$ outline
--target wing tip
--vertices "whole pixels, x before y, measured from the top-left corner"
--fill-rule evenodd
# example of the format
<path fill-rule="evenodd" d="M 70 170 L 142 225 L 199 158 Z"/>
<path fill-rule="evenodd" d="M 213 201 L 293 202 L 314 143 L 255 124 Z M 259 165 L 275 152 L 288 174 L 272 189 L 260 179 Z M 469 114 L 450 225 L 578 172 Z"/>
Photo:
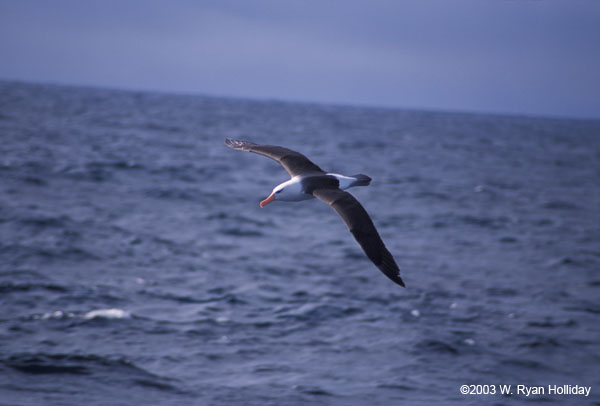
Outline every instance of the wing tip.
<path fill-rule="evenodd" d="M 407 287 L 406 286 L 404 282 L 400 275 L 399 269 L 397 267 L 393 267 L 396 268 L 392 270 L 388 269 L 386 270 L 382 269 L 382 270 L 387 277 L 394 282 L 399 285 L 403 287 Z"/>
<path fill-rule="evenodd" d="M 226 138 L 225 141 L 225 145 L 227 145 L 227 146 L 235 149 L 237 147 L 241 144 L 241 142 L 237 140 L 229 139 L 231 138 Z"/>
<path fill-rule="evenodd" d="M 406 287 L 406 286 L 400 275 L 400 270 L 392 256 L 386 248 L 387 254 L 383 256 L 381 263 L 378 264 L 378 268 L 391 280 L 402 287 Z"/>
<path fill-rule="evenodd" d="M 258 145 L 256 144 L 248 141 L 240 140 L 236 140 L 228 138 L 226 138 L 225 141 L 225 145 L 233 149 L 240 150 L 250 150 L 251 147 Z"/>

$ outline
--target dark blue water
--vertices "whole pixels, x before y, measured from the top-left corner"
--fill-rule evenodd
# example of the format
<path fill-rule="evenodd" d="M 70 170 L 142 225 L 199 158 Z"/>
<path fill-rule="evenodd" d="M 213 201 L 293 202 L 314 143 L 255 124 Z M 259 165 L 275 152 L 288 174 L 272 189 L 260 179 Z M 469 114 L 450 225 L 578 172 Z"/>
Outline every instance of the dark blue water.
<path fill-rule="evenodd" d="M 528 400 L 550 404 L 600 404 L 600 121 L 593 122 L 267 102 L 0 82 L 0 405 L 275 405 L 520 404 Z M 288 176 L 278 164 L 261 156 L 230 150 L 223 143 L 225 137 L 282 145 L 305 153 L 324 169 L 345 174 L 364 173 L 374 178 L 371 186 L 352 190 L 369 212 L 401 268 L 406 290 L 392 283 L 370 263 L 336 214 L 322 202 L 275 203 L 261 210 L 257 203 Z M 591 385 L 591 395 L 460 395 L 462 384 Z"/>

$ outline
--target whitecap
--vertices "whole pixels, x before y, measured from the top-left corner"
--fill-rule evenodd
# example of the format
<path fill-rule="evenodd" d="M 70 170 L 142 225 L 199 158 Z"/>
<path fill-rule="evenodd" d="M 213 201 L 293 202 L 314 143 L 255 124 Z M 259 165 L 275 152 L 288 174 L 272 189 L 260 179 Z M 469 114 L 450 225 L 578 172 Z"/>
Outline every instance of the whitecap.
<path fill-rule="evenodd" d="M 216 318 L 216 321 L 219 323 L 227 323 L 230 319 L 224 316 L 220 316 Z"/>
<path fill-rule="evenodd" d="M 472 346 L 475 344 L 475 340 L 471 338 L 466 338 L 464 341 L 465 344 Z"/>
<path fill-rule="evenodd" d="M 84 315 L 84 319 L 104 318 L 109 319 L 121 319 L 130 317 L 130 313 L 126 311 L 121 309 L 112 308 L 110 309 L 102 309 L 90 311 Z"/>
<path fill-rule="evenodd" d="M 69 312 L 64 312 L 61 310 L 55 310 L 57 311 L 40 314 L 33 315 L 32 318 L 37 320 L 40 319 L 42 320 L 57 319 L 69 318 L 74 317 L 74 314 Z"/>

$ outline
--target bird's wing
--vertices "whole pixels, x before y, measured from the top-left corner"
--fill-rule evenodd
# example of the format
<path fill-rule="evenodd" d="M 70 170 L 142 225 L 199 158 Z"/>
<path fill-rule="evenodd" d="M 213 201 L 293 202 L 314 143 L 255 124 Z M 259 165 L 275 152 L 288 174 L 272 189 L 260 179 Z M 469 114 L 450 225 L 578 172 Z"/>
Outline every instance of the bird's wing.
<path fill-rule="evenodd" d="M 396 283 L 404 287 L 405 285 L 400 276 L 400 271 L 393 257 L 384 244 L 369 215 L 360 203 L 351 194 L 336 188 L 324 188 L 320 189 L 316 189 L 311 193 L 316 197 L 330 205 L 340 216 L 363 249 L 369 259 L 389 278 Z"/>
<path fill-rule="evenodd" d="M 282 147 L 270 145 L 259 145 L 251 142 L 245 141 L 226 139 L 225 144 L 233 149 L 252 152 L 263 155 L 279 162 L 290 175 L 292 177 L 299 175 L 304 175 L 308 173 L 325 173 L 322 169 L 312 162 L 305 156 L 295 151 Z"/>

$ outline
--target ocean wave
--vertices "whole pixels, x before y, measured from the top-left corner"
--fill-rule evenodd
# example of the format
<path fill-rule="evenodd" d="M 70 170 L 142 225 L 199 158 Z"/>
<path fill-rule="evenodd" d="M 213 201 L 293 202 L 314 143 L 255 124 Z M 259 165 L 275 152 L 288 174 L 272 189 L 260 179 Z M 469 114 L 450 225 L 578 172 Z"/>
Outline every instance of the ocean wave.
<path fill-rule="evenodd" d="M 49 283 L 22 282 L 20 283 L 8 282 L 4 281 L 5 282 L 0 282 L 0 293 L 17 293 L 40 290 L 43 290 L 51 292 L 64 293 L 70 290 L 68 287 L 57 284 Z"/>
<path fill-rule="evenodd" d="M 108 356 L 92 354 L 83 354 L 47 353 L 41 352 L 39 353 L 22 353 L 9 355 L 0 359 L 0 363 L 11 369 L 30 375 L 57 375 L 108 376 L 113 381 L 125 380 L 137 385 L 172 392 L 180 392 L 172 379 L 154 374 L 136 365 L 128 359 L 120 356 Z"/>
<path fill-rule="evenodd" d="M 65 247 L 41 246 L 17 244 L 11 244 L 9 245 L 0 245 L 0 253 L 11 259 L 14 263 L 18 263 L 26 259 L 43 260 L 56 259 L 78 261 L 99 260 L 101 257 L 83 248 L 74 245 Z"/>
<path fill-rule="evenodd" d="M 191 201 L 202 201 L 205 197 L 204 193 L 196 188 L 176 188 L 172 187 L 170 188 L 152 188 L 144 190 L 144 194 L 149 197 L 161 199 L 186 200 Z"/>
<path fill-rule="evenodd" d="M 445 341 L 433 339 L 426 339 L 417 343 L 415 347 L 417 352 L 421 354 L 426 353 L 434 353 L 455 355 L 459 355 L 459 350 L 457 346 L 449 343 Z"/>

